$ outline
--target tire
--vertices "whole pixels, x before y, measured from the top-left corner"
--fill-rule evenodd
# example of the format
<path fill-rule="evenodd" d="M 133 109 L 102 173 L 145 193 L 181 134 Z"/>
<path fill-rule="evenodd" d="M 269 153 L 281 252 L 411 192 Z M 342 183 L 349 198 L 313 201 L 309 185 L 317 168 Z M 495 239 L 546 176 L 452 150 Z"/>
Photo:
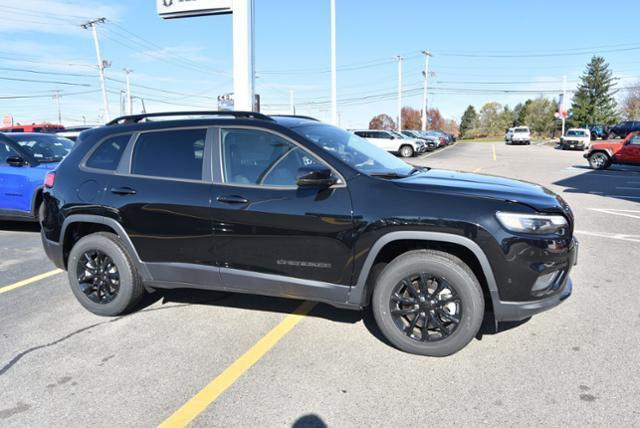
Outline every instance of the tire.
<path fill-rule="evenodd" d="M 438 357 L 454 354 L 466 346 L 478 333 L 484 317 L 484 301 L 482 289 L 477 279 L 469 267 L 458 258 L 445 252 L 430 250 L 414 250 L 399 256 L 389 263 L 379 275 L 375 283 L 372 299 L 372 309 L 376 322 L 385 337 L 400 350 L 414 354 Z M 448 287 L 436 294 L 436 286 L 431 283 L 432 291 L 426 286 L 426 291 L 434 292 L 428 297 L 414 298 L 415 292 L 424 288 L 413 288 L 414 294 L 408 293 L 405 287 L 403 294 L 399 294 L 405 284 L 414 285 L 424 274 L 424 278 L 437 279 L 437 283 Z M 399 298 L 412 300 L 419 303 L 398 303 Z M 451 304 L 456 309 L 454 313 L 448 312 Z M 400 309 L 398 305 L 409 305 L 409 309 Z M 442 318 L 443 310 L 450 314 L 447 318 Z M 424 329 L 426 323 L 426 337 L 434 340 L 424 340 Z M 444 335 L 440 328 L 448 329 L 448 336 Z M 457 317 L 458 323 L 449 320 L 451 316 Z M 408 310 L 414 311 L 408 315 L 401 312 Z M 452 302 L 452 298 L 455 302 L 440 306 L 446 301 Z M 435 302 L 435 306 L 430 306 L 432 310 L 426 308 Z M 416 327 L 420 335 L 416 338 Z M 442 296 L 448 297 L 443 301 Z"/>
<path fill-rule="evenodd" d="M 527 142 L 524 144 L 529 145 L 532 143 L 530 141 L 525 141 Z"/>
<path fill-rule="evenodd" d="M 94 314 L 104 316 L 115 316 L 128 313 L 139 304 L 146 291 L 126 250 L 116 235 L 104 232 L 99 232 L 82 237 L 71 249 L 68 262 L 68 277 L 72 292 L 82 306 Z M 101 299 L 100 292 L 101 286 L 97 291 L 93 285 L 88 285 L 89 281 L 85 275 L 89 270 L 88 266 L 100 266 L 99 260 L 107 260 L 111 260 L 111 264 L 106 264 L 101 278 L 106 278 L 115 266 L 117 279 L 117 291 L 115 295 L 104 292 L 102 301 L 95 301 Z M 83 291 L 83 288 L 95 290 L 91 293 Z M 82 282 L 81 276 L 85 276 L 86 281 Z M 89 276 L 93 279 L 100 274 Z M 96 254 L 95 259 L 91 254 Z M 84 255 L 88 254 L 89 259 Z"/>
<path fill-rule="evenodd" d="M 403 145 L 402 147 L 401 145 L 399 152 L 401 157 L 405 158 L 409 158 L 414 156 L 414 152 L 413 148 L 409 145 Z"/>
<path fill-rule="evenodd" d="M 609 167 L 611 162 L 609 157 L 606 153 L 602 152 L 594 152 L 588 157 L 589 164 L 592 169 L 600 170 L 605 169 Z"/>

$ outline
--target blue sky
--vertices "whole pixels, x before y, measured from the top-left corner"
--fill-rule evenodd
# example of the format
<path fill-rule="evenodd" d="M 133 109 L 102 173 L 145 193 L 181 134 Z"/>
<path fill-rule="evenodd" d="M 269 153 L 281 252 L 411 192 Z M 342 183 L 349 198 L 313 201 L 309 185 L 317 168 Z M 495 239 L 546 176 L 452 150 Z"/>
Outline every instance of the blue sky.
<path fill-rule="evenodd" d="M 592 54 L 603 54 L 624 88 L 640 80 L 640 35 L 637 28 L 640 7 L 631 1 L 458 1 L 439 2 L 427 1 L 337 0 L 338 94 L 341 126 L 363 128 L 376 113 L 396 114 L 397 67 L 393 56 L 404 55 L 404 104 L 420 109 L 423 60 L 420 50 L 432 50 L 429 107 L 438 107 L 445 117 L 458 119 L 468 104 L 478 107 L 491 100 L 510 105 L 541 94 L 553 97 L 562 89 L 562 76 L 566 74 L 571 90 Z M 112 115 L 119 114 L 124 67 L 133 69 L 134 96 L 144 98 L 148 111 L 216 108 L 217 95 L 232 91 L 232 69 L 231 16 L 218 16 L 164 21 L 156 15 L 154 0 L 114 0 L 109 2 L 90 0 L 0 0 L 0 78 L 38 80 L 47 82 L 0 81 L 0 114 L 11 113 L 16 121 L 56 121 L 57 111 L 51 92 L 60 89 L 63 123 L 98 122 L 102 105 L 95 65 L 95 53 L 90 33 L 78 26 L 85 19 L 105 16 L 109 22 L 99 27 L 103 57 L 113 62 L 107 73 Z M 256 0 L 256 83 L 265 113 L 289 112 L 289 92 L 293 89 L 298 113 L 329 120 L 329 0 Z M 140 111 L 140 102 L 136 99 L 134 110 Z M 16 96 L 28 96 L 33 98 L 7 99 Z"/>

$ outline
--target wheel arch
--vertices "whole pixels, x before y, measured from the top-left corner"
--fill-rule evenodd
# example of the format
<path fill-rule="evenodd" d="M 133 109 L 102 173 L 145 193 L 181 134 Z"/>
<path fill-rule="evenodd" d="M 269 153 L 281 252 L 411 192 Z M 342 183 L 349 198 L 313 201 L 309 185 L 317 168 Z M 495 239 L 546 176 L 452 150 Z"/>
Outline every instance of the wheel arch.
<path fill-rule="evenodd" d="M 489 260 L 483 250 L 472 240 L 463 236 L 438 232 L 416 231 L 397 231 L 385 234 L 376 241 L 369 252 L 359 273 L 355 285 L 351 287 L 349 295 L 349 302 L 363 307 L 368 306 L 373 288 L 370 275 L 377 261 L 383 261 L 385 252 L 392 248 L 394 244 L 415 243 L 420 244 L 416 247 L 405 247 L 404 252 L 417 248 L 445 248 L 462 250 L 462 253 L 451 252 L 461 258 L 474 272 L 478 278 L 488 299 L 486 305 L 488 310 L 492 310 L 499 302 L 499 297 L 497 285 Z"/>
<path fill-rule="evenodd" d="M 151 279 L 151 277 L 145 265 L 141 260 L 131 240 L 122 225 L 114 219 L 96 215 L 86 214 L 75 214 L 69 216 L 64 220 L 60 236 L 60 244 L 62 247 L 64 263 L 66 267 L 69 253 L 72 247 L 80 238 L 89 234 L 102 231 L 114 233 L 119 238 L 129 254 L 135 266 L 143 280 Z"/>

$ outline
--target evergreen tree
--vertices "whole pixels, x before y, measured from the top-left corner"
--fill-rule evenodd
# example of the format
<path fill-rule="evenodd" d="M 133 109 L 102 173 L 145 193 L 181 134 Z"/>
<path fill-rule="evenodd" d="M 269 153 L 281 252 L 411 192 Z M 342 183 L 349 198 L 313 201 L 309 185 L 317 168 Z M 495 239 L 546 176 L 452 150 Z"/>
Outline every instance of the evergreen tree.
<path fill-rule="evenodd" d="M 618 122 L 618 117 L 616 109 L 616 102 L 614 96 L 616 92 L 614 89 L 616 77 L 614 78 L 608 64 L 603 57 L 598 56 L 594 56 L 588 64 L 584 73 L 581 77 L 581 82 L 573 98 L 571 110 L 573 115 L 570 121 L 573 125 L 584 125 L 592 123 L 597 123 L 612 124 Z"/>
<path fill-rule="evenodd" d="M 475 109 L 472 105 L 469 105 L 463 114 L 461 120 L 459 128 L 459 132 L 461 139 L 469 131 L 478 127 L 478 115 Z"/>

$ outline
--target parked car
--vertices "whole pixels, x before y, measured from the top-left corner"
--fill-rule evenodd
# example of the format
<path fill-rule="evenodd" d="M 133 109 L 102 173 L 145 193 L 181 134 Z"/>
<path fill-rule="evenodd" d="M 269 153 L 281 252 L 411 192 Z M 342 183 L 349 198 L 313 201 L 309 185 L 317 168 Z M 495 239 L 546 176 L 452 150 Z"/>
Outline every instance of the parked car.
<path fill-rule="evenodd" d="M 427 151 L 428 147 L 425 143 L 414 139 L 406 139 L 395 134 L 394 132 L 386 130 L 353 130 L 354 134 L 364 138 L 372 144 L 385 150 L 392 153 L 396 153 L 405 158 L 412 157 L 419 153 L 423 153 Z"/>
<path fill-rule="evenodd" d="M 402 133 L 407 136 L 413 138 L 426 141 L 432 143 L 429 145 L 435 148 L 440 147 L 441 143 L 440 138 L 435 136 L 429 135 L 422 135 L 416 130 L 403 130 Z"/>
<path fill-rule="evenodd" d="M 37 221 L 38 212 L 42 197 L 42 190 L 45 177 L 48 172 L 54 169 L 63 158 L 70 152 L 73 145 L 72 141 L 52 134 L 32 133 L 14 133 L 4 134 L 0 133 L 0 220 L 11 220 Z"/>
<path fill-rule="evenodd" d="M 513 137 L 514 128 L 508 128 L 505 132 L 505 136 L 504 138 L 506 143 L 510 143 L 511 141 L 512 135 Z"/>
<path fill-rule="evenodd" d="M 82 131 L 93 128 L 98 125 L 90 126 L 82 125 L 80 126 L 76 126 L 66 127 L 64 130 L 56 132 L 56 135 L 63 137 L 75 142 Z"/>
<path fill-rule="evenodd" d="M 33 123 L 31 124 L 18 124 L 10 126 L 4 127 L 0 127 L 0 133 L 14 133 L 16 132 L 21 133 L 54 133 L 65 130 L 64 126 L 58 124 L 44 123 Z"/>
<path fill-rule="evenodd" d="M 531 136 L 530 131 L 528 127 L 514 127 L 510 139 L 505 143 L 510 144 L 522 144 L 529 145 L 531 140 Z"/>
<path fill-rule="evenodd" d="M 415 141 L 418 146 L 416 153 L 420 154 L 426 152 L 432 151 L 436 149 L 438 145 L 434 141 L 419 137 L 415 137 L 407 135 L 403 132 L 399 132 L 394 130 L 389 130 L 400 139 Z"/>
<path fill-rule="evenodd" d="M 589 129 L 583 128 L 571 128 L 566 131 L 565 135 L 560 138 L 560 148 L 563 150 L 571 149 L 575 149 L 584 150 L 585 148 L 589 148 L 591 141 L 591 137 Z"/>
<path fill-rule="evenodd" d="M 415 131 L 418 132 L 420 136 L 429 137 L 433 137 L 438 139 L 439 143 L 439 147 L 443 147 L 449 144 L 449 141 L 447 137 L 442 135 L 441 134 L 440 132 L 433 130 L 423 130 L 425 131 L 419 130 L 421 131 Z"/>
<path fill-rule="evenodd" d="M 606 139 L 608 136 L 609 132 L 609 128 L 607 125 L 601 124 L 590 124 L 585 127 L 590 130 L 591 139 L 594 140 L 598 139 L 598 138 L 602 139 Z"/>
<path fill-rule="evenodd" d="M 623 164 L 640 165 L 640 132 L 632 132 L 624 140 L 612 141 L 607 141 L 599 143 L 593 143 L 588 151 L 583 155 L 588 161 L 591 168 L 600 170 L 605 169 L 614 164 Z"/>
<path fill-rule="evenodd" d="M 486 313 L 495 321 L 520 320 L 558 305 L 572 293 L 569 274 L 577 258 L 573 213 L 561 197 L 540 186 L 506 178 L 414 167 L 352 133 L 314 120 L 292 117 L 272 117 L 250 112 L 179 113 L 131 115 L 82 133 L 81 141 L 59 166 L 47 176 L 41 220 L 42 241 L 47 255 L 58 267 L 67 270 L 71 290 L 83 307 L 98 315 L 115 316 L 135 309 L 145 293 L 156 289 L 189 287 L 320 301 L 339 307 L 359 310 L 369 305 L 382 334 L 400 350 L 441 357 L 458 351 L 477 335 Z M 174 120 L 150 120 L 165 115 Z"/>
<path fill-rule="evenodd" d="M 609 131 L 608 139 L 623 138 L 627 137 L 628 133 L 640 131 L 640 121 L 624 121 L 610 128 Z"/>

